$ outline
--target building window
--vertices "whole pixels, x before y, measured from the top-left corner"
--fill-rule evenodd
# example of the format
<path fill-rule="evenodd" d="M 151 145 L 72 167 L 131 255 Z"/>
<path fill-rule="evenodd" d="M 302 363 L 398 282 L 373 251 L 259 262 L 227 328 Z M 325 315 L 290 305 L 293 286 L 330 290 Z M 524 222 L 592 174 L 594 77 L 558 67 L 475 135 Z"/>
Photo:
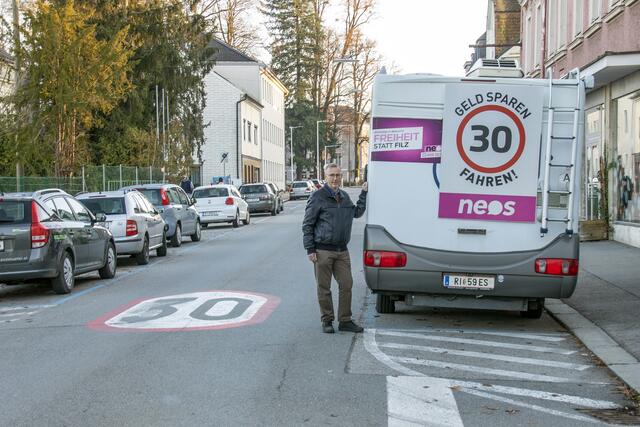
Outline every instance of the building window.
<path fill-rule="evenodd" d="M 258 144 L 258 126 L 256 125 L 254 125 L 254 141 L 257 146 Z"/>
<path fill-rule="evenodd" d="M 601 1 L 599 0 L 589 0 L 589 23 L 591 24 L 595 22 L 600 20 L 601 6 Z"/>
<path fill-rule="evenodd" d="M 616 218 L 620 221 L 640 223 L 640 199 L 638 192 L 640 185 L 640 91 L 631 94 L 615 100 L 615 112 L 617 127 L 615 149 L 615 165 L 613 191 L 616 209 Z"/>
<path fill-rule="evenodd" d="M 251 137 L 251 133 L 252 123 L 249 121 L 247 121 L 247 128 L 248 140 L 250 143 L 252 139 Z"/>
<path fill-rule="evenodd" d="M 573 0 L 573 37 L 577 36 L 582 33 L 583 29 L 583 20 L 584 16 L 583 7 L 583 0 Z"/>
<path fill-rule="evenodd" d="M 246 119 L 243 119 L 242 133 L 243 135 L 243 141 L 246 141 Z"/>

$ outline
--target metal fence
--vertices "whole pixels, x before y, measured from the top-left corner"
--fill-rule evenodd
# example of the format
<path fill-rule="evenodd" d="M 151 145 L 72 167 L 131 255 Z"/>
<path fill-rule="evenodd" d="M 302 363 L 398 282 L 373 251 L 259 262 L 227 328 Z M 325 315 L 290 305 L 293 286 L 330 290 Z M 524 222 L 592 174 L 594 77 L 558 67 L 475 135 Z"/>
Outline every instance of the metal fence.
<path fill-rule="evenodd" d="M 46 188 L 59 188 L 71 194 L 75 194 L 81 192 L 112 191 L 125 186 L 152 183 L 165 183 L 165 176 L 160 168 L 117 165 L 115 166 L 100 165 L 96 166 L 91 165 L 83 167 L 79 175 L 71 177 L 42 177 L 22 176 L 0 177 L 0 190 L 4 192 L 28 192 Z"/>

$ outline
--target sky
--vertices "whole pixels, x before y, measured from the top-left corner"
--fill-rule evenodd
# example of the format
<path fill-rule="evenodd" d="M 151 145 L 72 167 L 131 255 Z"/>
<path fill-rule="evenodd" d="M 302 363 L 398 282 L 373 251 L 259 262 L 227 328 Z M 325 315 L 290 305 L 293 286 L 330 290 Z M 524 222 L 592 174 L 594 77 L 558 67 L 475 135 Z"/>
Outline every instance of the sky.
<path fill-rule="evenodd" d="M 419 73 L 432 73 L 453 76 L 460 76 L 464 74 L 463 64 L 471 58 L 472 49 L 467 47 L 486 31 L 487 0 L 378 0 L 374 18 L 366 30 L 367 35 L 377 41 L 379 51 L 385 58 L 387 69 L 393 62 L 402 74 Z"/>

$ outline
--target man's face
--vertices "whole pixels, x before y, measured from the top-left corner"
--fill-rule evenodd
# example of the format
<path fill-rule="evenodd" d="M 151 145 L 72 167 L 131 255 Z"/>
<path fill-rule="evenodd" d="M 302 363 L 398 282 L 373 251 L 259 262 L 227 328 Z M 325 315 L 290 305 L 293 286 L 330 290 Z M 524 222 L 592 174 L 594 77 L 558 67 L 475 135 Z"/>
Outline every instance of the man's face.
<path fill-rule="evenodd" d="M 329 168 L 325 173 L 325 177 L 328 184 L 330 188 L 334 191 L 338 189 L 341 181 L 342 176 L 341 171 L 339 168 Z"/>

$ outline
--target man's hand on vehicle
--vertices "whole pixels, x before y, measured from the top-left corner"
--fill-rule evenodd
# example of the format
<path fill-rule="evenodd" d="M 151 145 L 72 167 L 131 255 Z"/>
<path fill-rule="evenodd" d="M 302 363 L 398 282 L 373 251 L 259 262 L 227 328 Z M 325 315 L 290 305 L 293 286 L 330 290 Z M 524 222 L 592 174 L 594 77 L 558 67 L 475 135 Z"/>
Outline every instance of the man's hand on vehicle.
<path fill-rule="evenodd" d="M 314 263 L 317 262 L 317 253 L 313 252 L 314 253 L 309 253 L 308 256 L 309 260 Z"/>

